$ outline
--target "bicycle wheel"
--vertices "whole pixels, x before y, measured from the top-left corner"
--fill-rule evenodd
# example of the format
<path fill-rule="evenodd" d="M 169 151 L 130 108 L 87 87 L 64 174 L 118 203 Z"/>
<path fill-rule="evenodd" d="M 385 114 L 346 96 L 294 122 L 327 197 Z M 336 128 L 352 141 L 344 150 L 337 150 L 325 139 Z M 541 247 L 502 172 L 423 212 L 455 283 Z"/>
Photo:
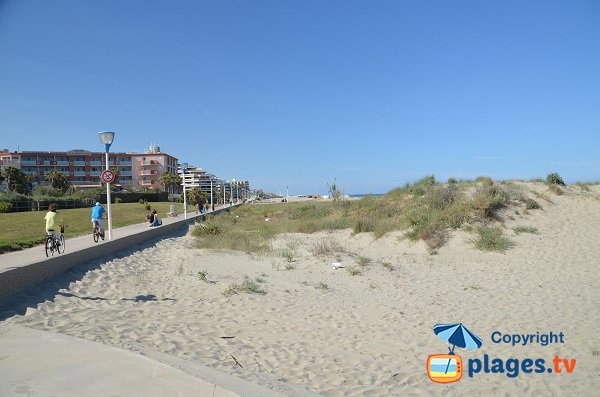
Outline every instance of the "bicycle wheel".
<path fill-rule="evenodd" d="M 59 254 L 65 252 L 65 239 L 63 234 L 61 234 L 60 239 L 57 239 L 56 242 L 57 242 L 57 246 L 56 248 Z"/>
<path fill-rule="evenodd" d="M 95 229 L 94 228 L 93 235 L 93 239 L 95 243 L 97 243 L 99 239 L 99 234 L 97 230 Z"/>
<path fill-rule="evenodd" d="M 49 257 L 50 256 L 52 251 L 51 248 L 52 243 L 49 236 L 47 236 L 45 240 L 45 252 L 47 257 Z"/>
<path fill-rule="evenodd" d="M 52 256 L 53 256 L 56 249 L 56 241 L 54 237 L 52 236 L 51 235 L 48 239 L 47 246 L 46 254 Z"/>

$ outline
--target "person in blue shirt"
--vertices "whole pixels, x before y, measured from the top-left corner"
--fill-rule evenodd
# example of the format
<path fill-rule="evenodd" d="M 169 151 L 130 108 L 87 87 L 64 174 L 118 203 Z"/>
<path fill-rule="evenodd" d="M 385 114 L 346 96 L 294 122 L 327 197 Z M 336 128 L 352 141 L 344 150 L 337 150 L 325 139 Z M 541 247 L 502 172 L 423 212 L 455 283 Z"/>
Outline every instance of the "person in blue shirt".
<path fill-rule="evenodd" d="M 95 206 L 92 209 L 91 221 L 93 230 L 95 226 L 95 222 L 98 222 L 100 228 L 100 232 L 102 240 L 104 240 L 104 222 L 103 220 L 105 216 L 105 210 L 103 206 L 102 206 L 100 202 L 96 202 Z"/>

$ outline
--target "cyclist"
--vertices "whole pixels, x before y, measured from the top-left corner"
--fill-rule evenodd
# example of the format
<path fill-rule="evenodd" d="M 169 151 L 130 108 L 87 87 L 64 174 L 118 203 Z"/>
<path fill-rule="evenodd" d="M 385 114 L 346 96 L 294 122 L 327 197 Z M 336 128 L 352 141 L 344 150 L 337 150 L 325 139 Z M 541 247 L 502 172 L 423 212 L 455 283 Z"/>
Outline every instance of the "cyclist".
<path fill-rule="evenodd" d="M 46 226 L 45 226 L 48 237 L 52 235 L 54 231 L 59 230 L 56 235 L 57 243 L 59 244 L 61 234 L 60 231 L 60 225 L 63 221 L 62 217 L 57 211 L 57 203 L 53 203 L 49 205 L 49 210 L 45 216 Z"/>
<path fill-rule="evenodd" d="M 104 231 L 104 224 L 103 220 L 105 211 L 104 207 L 102 206 L 100 202 L 96 202 L 95 206 L 92 208 L 91 219 L 93 229 L 94 231 L 95 226 L 95 222 L 98 222 L 100 229 L 100 236 L 103 241 L 105 236 Z"/>

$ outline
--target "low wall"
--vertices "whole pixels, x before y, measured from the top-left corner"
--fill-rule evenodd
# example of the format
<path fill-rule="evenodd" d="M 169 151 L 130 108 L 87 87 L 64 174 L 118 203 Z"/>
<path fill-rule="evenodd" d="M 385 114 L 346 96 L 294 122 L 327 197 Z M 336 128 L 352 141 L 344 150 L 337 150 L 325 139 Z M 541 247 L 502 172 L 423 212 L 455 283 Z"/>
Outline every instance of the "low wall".
<path fill-rule="evenodd" d="M 68 243 L 66 253 L 51 257 L 42 259 L 34 263 L 21 266 L 17 264 L 12 268 L 0 273 L 0 299 L 47 280 L 76 266 L 120 251 L 145 242 L 149 240 L 171 235 L 185 227 L 187 227 L 202 215 L 188 214 L 188 219 L 183 219 L 167 224 L 110 240 L 106 240 L 101 244 L 97 244 L 68 253 Z M 207 215 L 216 214 L 226 211 L 234 207 L 218 208 Z"/>

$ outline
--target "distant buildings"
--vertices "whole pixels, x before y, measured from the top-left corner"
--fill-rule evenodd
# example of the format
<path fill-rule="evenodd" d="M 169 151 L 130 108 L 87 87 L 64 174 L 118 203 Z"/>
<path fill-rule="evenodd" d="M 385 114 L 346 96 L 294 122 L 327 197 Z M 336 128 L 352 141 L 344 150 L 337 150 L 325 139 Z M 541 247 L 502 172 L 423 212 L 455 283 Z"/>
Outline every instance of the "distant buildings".
<path fill-rule="evenodd" d="M 181 163 L 178 168 L 178 175 L 185 181 L 186 189 L 191 188 L 197 188 L 201 191 L 207 193 L 209 202 L 211 191 L 213 196 L 213 200 L 214 204 L 242 200 L 249 197 L 250 185 L 248 181 L 224 180 L 216 176 L 211 174 L 200 168 L 193 166 L 185 165 L 186 172 L 183 171 Z"/>
<path fill-rule="evenodd" d="M 22 170 L 26 175 L 31 176 L 34 183 L 39 184 L 46 184 L 45 175 L 51 171 L 59 171 L 68 176 L 71 186 L 83 188 L 100 186 L 99 175 L 106 169 L 105 160 L 105 153 L 82 150 L 77 149 L 63 152 L 26 151 L 10 152 L 6 149 L 0 152 L 0 170 L 11 166 Z M 132 153 L 109 153 L 109 167 L 118 169 L 118 178 L 116 183 L 124 188 L 137 187 L 144 189 L 150 189 L 160 186 L 159 180 L 163 173 L 169 172 L 176 175 L 178 159 L 168 154 L 160 152 L 160 147 L 152 145 L 148 148 L 147 152 L 142 154 Z"/>
<path fill-rule="evenodd" d="M 235 201 L 249 197 L 250 186 L 248 181 L 224 180 L 213 175 L 198 167 L 187 166 L 187 171 L 184 175 L 176 157 L 160 151 L 160 146 L 150 145 L 147 151 L 143 154 L 133 153 L 109 153 L 109 168 L 118 170 L 118 177 L 115 184 L 127 190 L 165 188 L 160 182 L 161 176 L 167 172 L 185 178 L 186 188 L 198 188 L 210 196 L 211 183 L 214 203 Z M 106 169 L 104 152 L 94 152 L 78 149 L 62 152 L 28 151 L 17 151 L 11 152 L 7 149 L 0 150 L 0 169 L 14 167 L 22 170 L 32 181 L 36 185 L 47 185 L 46 176 L 50 171 L 58 171 L 65 174 L 74 188 L 91 188 L 100 186 L 100 173 Z"/>

